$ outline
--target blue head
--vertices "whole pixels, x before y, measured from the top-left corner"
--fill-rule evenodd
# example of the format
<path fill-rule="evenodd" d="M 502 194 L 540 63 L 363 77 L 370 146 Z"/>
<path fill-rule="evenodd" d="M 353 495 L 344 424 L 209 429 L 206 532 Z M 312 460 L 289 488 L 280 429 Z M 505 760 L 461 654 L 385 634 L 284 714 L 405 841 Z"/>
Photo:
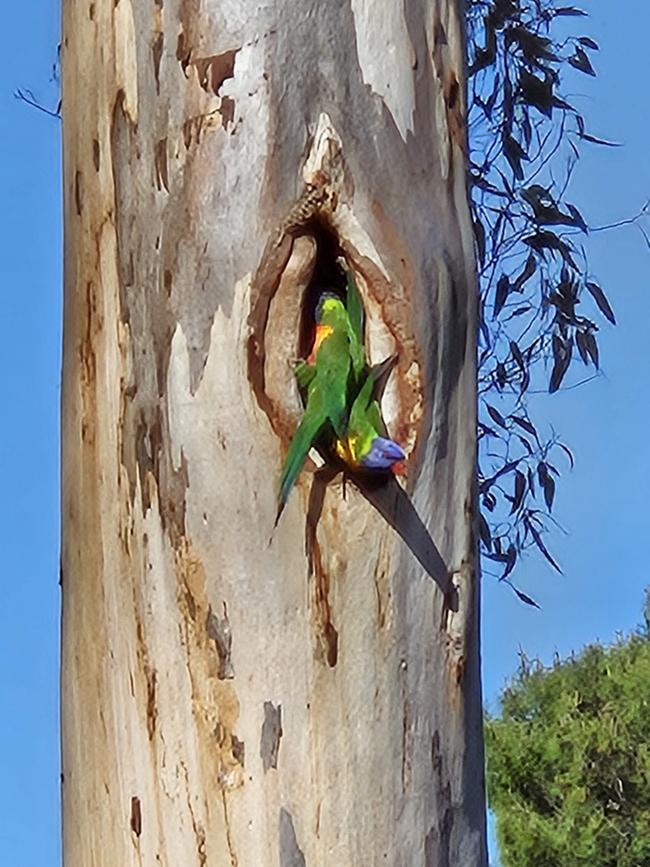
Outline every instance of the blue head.
<path fill-rule="evenodd" d="M 391 470 L 396 463 L 405 460 L 406 454 L 400 445 L 393 440 L 379 436 L 375 436 L 369 451 L 360 461 L 361 466 L 367 469 L 376 470 Z"/>

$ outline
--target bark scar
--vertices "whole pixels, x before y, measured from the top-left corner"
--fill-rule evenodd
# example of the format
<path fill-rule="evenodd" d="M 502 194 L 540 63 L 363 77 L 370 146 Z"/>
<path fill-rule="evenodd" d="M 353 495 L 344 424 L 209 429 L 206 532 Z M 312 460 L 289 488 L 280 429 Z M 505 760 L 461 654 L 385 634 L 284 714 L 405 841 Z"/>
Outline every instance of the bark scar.
<path fill-rule="evenodd" d="M 261 732 L 260 745 L 260 756 L 262 760 L 264 773 L 266 773 L 272 768 L 277 770 L 277 765 L 280 742 L 283 734 L 282 725 L 282 709 L 279 703 L 276 707 L 271 701 L 264 701 L 264 719 Z"/>
<path fill-rule="evenodd" d="M 224 601 L 223 606 L 223 617 L 220 618 L 215 615 L 211 607 L 209 607 L 206 619 L 206 630 L 209 638 L 214 641 L 219 659 L 219 665 L 218 676 L 220 680 L 230 679 L 234 678 L 234 670 L 231 659 L 232 645 L 232 633 L 228 616 L 226 605 Z"/>
<path fill-rule="evenodd" d="M 279 845 L 280 867 L 305 867 L 306 864 L 304 855 L 299 846 L 292 816 L 286 809 L 281 808 L 279 818 Z"/>
<path fill-rule="evenodd" d="M 131 797 L 131 811 L 130 824 L 132 832 L 139 838 L 142 830 L 142 823 L 141 806 L 140 799 L 136 796 Z"/>

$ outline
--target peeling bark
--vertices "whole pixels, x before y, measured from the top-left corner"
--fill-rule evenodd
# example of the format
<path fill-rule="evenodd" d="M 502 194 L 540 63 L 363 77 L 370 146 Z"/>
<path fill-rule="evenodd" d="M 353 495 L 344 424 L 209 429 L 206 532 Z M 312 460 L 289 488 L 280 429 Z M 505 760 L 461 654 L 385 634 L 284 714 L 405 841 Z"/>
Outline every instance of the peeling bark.
<path fill-rule="evenodd" d="M 62 690 L 64 863 L 68 867 L 147 865 L 237 867 L 485 865 L 486 861 L 475 526 L 476 285 L 466 187 L 462 8 L 455 0 L 384 0 L 243 2 L 180 0 L 89 2 L 63 0 L 65 283 L 63 402 Z M 406 490 L 452 575 L 455 605 L 431 579 L 413 553 L 354 487 L 321 475 L 310 497 L 315 465 L 309 463 L 273 536 L 278 473 L 301 407 L 289 363 L 303 352 L 318 291 L 341 280 L 340 257 L 355 271 L 367 314 L 367 348 L 374 362 L 395 351 L 400 357 L 382 402 L 389 429 L 410 451 Z M 306 514 L 319 498 L 317 522 Z"/>

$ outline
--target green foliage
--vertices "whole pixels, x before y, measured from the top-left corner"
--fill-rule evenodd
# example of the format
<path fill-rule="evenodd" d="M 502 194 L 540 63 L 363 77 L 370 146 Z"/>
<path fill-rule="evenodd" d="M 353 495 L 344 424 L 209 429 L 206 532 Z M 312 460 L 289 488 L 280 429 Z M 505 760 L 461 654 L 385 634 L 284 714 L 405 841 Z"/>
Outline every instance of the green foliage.
<path fill-rule="evenodd" d="M 612 647 L 589 646 L 579 655 L 547 669 L 524 661 L 517 677 L 501 696 L 501 716 L 486 718 L 486 738 L 489 803 L 497 818 L 497 834 L 503 867 L 639 867 L 650 864 L 650 642 L 647 635 L 636 634 Z"/>

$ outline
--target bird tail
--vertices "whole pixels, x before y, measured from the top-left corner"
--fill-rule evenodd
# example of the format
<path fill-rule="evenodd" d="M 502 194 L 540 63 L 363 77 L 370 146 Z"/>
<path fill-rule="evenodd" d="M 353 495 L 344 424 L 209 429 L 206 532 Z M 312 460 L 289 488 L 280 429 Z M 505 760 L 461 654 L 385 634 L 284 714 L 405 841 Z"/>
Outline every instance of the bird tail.
<path fill-rule="evenodd" d="M 393 354 L 371 368 L 370 373 L 374 381 L 372 396 L 376 400 L 381 400 L 389 377 L 398 360 L 398 354 Z"/>
<path fill-rule="evenodd" d="M 306 413 L 299 425 L 289 446 L 281 476 L 278 503 L 278 509 L 274 526 L 276 527 L 285 506 L 292 488 L 297 478 L 312 445 L 324 425 L 326 418 L 324 413 L 312 414 Z"/>

